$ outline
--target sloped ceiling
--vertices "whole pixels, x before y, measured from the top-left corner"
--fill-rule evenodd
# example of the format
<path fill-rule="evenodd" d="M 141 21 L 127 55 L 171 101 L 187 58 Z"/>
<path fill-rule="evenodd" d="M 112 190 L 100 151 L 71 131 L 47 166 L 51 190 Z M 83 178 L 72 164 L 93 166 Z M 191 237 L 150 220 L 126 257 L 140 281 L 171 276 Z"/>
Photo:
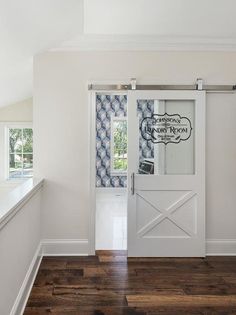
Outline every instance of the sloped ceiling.
<path fill-rule="evenodd" d="M 83 49 L 87 50 L 98 49 L 136 49 L 141 46 L 145 49 L 150 49 L 152 43 L 152 49 L 186 49 L 187 46 L 193 49 L 222 50 L 236 50 L 236 0 L 230 0 L 89 0 L 0 0 L 0 70 L 0 106 L 4 106 L 32 96 L 32 64 L 34 55 L 49 49 Z"/>
<path fill-rule="evenodd" d="M 0 52 L 0 106 L 4 106 L 27 98 L 32 96 L 32 72 L 33 56 L 38 53 L 58 45 L 63 41 L 82 33 L 83 29 L 83 2 L 78 0 L 0 0 L 0 43 L 1 47 Z"/>

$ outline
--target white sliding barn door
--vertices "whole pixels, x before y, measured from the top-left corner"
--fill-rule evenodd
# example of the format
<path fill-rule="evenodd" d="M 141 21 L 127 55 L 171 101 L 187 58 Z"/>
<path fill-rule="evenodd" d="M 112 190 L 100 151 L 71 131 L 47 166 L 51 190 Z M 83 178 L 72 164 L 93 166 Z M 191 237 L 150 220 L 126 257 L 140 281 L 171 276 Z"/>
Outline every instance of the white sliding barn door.
<path fill-rule="evenodd" d="M 200 257 L 205 256 L 205 91 L 129 91 L 128 96 L 128 257 Z"/>

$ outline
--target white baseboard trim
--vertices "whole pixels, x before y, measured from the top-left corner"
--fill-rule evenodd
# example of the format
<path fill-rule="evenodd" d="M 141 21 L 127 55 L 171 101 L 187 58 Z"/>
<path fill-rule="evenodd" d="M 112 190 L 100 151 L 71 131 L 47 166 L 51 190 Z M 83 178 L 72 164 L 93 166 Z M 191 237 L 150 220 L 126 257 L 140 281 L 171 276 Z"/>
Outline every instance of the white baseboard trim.
<path fill-rule="evenodd" d="M 206 255 L 209 256 L 236 256 L 236 239 L 207 239 L 206 242 Z"/>
<path fill-rule="evenodd" d="M 97 193 L 95 194 L 103 193 L 101 194 L 107 193 L 111 193 L 113 194 L 120 193 L 124 194 L 127 193 L 127 188 L 123 187 L 108 187 L 110 188 L 106 187 L 108 188 L 101 187 L 97 187 L 95 191 Z"/>
<path fill-rule="evenodd" d="M 41 241 L 42 247 L 42 252 L 43 256 L 87 256 L 89 252 L 89 243 L 88 239 L 44 239 Z"/>
<path fill-rule="evenodd" d="M 89 255 L 89 239 L 45 239 L 41 241 L 42 247 L 42 255 L 45 256 L 84 256 Z M 206 256 L 236 256 L 236 239 L 206 239 Z"/>
<path fill-rule="evenodd" d="M 29 296 L 35 279 L 42 259 L 41 242 L 38 246 L 34 256 L 32 260 L 26 275 L 20 289 L 14 304 L 10 313 L 10 315 L 22 315 L 24 311 Z"/>

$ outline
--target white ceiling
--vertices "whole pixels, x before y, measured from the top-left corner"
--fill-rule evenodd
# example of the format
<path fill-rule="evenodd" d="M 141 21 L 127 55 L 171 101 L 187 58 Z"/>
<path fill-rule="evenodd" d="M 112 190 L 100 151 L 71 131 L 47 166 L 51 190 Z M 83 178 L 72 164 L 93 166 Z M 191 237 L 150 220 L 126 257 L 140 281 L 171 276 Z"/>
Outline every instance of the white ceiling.
<path fill-rule="evenodd" d="M 173 37 L 179 36 L 200 37 L 236 37 L 236 0 L 98 0 L 86 0 L 84 3 L 84 32 L 90 34 L 132 34 L 153 35 Z"/>
<path fill-rule="evenodd" d="M 167 49 L 184 49 L 236 50 L 236 0 L 83 0 L 0 0 L 0 37 L 1 41 L 0 58 L 0 106 L 4 106 L 32 96 L 32 64 L 34 55 L 43 51 L 54 48 L 62 50 L 71 49 Z"/>

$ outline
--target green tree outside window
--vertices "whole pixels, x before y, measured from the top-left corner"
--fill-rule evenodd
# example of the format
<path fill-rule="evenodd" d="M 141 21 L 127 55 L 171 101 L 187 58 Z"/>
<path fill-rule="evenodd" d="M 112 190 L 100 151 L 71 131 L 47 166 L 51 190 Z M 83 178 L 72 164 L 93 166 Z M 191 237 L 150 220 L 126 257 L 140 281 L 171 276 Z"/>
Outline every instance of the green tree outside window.
<path fill-rule="evenodd" d="M 33 132 L 32 128 L 10 128 L 9 131 L 9 178 L 13 178 L 32 177 L 33 173 Z"/>
<path fill-rule="evenodd" d="M 127 121 L 125 120 L 114 120 L 113 129 L 113 133 L 114 141 L 113 146 L 114 144 L 113 151 L 113 170 L 123 172 L 127 171 Z"/>

